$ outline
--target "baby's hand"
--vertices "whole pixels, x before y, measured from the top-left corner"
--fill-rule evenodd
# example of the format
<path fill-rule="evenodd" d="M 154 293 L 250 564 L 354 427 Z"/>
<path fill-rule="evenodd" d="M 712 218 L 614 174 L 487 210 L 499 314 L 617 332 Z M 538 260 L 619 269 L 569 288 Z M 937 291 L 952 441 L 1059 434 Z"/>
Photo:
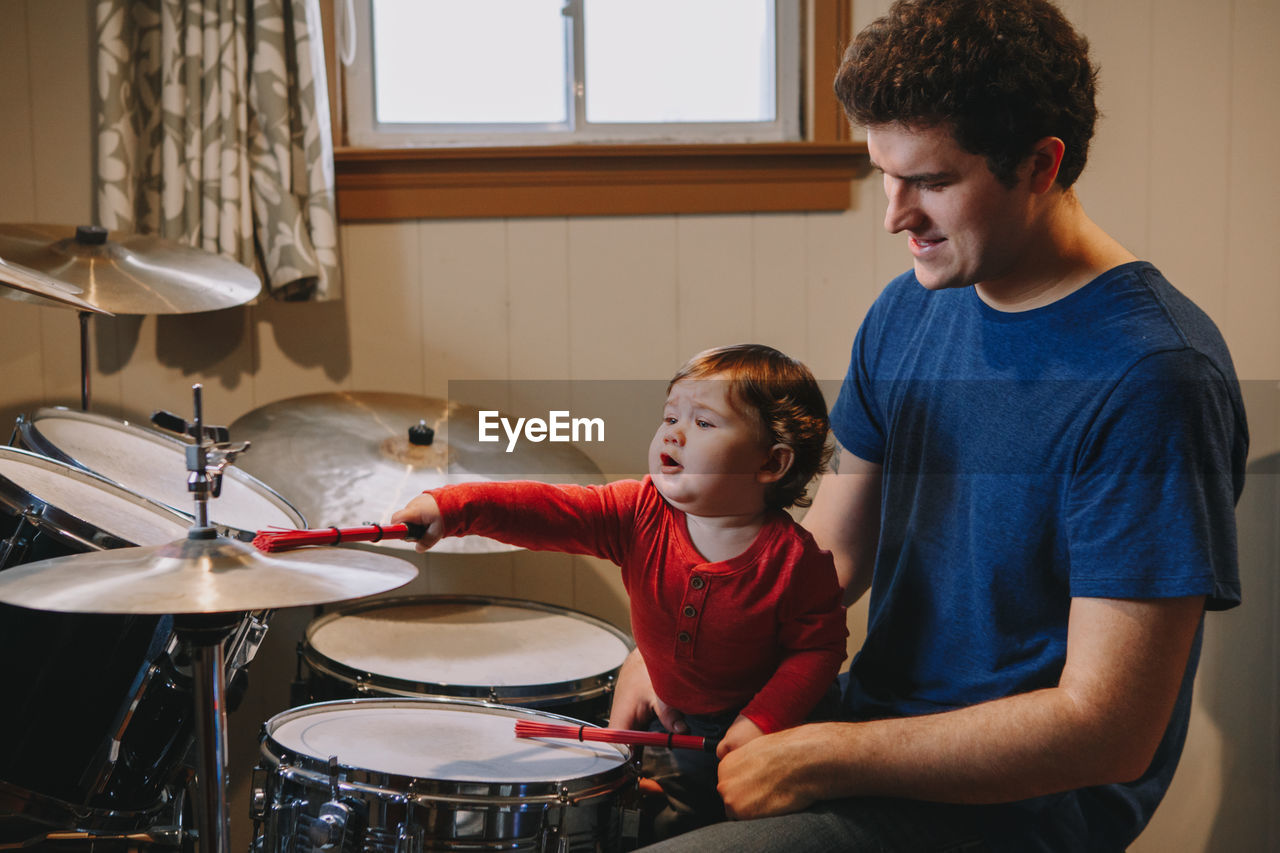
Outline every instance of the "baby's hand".
<path fill-rule="evenodd" d="M 731 725 L 722 739 L 716 750 L 717 758 L 723 759 L 729 752 L 762 735 L 763 731 L 749 718 L 739 715 Z"/>
<path fill-rule="evenodd" d="M 420 494 L 412 500 L 402 509 L 393 514 L 390 519 L 391 523 L 412 523 L 421 525 L 425 530 L 423 536 L 418 539 L 415 550 L 421 554 L 438 542 L 441 537 L 442 525 L 437 501 L 430 494 Z"/>

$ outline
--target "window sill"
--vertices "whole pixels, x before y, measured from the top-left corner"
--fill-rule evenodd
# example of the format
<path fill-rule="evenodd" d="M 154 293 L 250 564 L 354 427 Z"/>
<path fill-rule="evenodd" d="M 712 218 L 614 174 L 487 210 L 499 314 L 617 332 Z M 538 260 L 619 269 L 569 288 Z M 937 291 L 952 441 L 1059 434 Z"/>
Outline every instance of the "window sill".
<path fill-rule="evenodd" d="M 756 144 L 588 145 L 500 148 L 371 149 L 339 148 L 335 153 L 338 214 L 343 222 L 404 219 L 614 215 L 845 210 L 851 205 L 851 181 L 868 171 L 865 145 L 857 142 Z"/>

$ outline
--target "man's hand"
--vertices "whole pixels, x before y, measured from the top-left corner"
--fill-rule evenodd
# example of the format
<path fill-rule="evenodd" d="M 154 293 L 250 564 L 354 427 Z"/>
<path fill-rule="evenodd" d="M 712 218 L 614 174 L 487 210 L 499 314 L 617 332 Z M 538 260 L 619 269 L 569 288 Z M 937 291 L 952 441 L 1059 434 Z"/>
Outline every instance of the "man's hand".
<path fill-rule="evenodd" d="M 390 523 L 412 523 L 421 525 L 425 530 L 423 536 L 417 540 L 415 550 L 419 553 L 424 552 L 438 542 L 441 537 L 442 529 L 441 517 L 436 500 L 430 494 L 420 494 L 409 502 L 406 506 L 391 516 Z"/>
<path fill-rule="evenodd" d="M 731 819 L 745 819 L 784 814 L 805 809 L 819 798 L 804 782 L 810 776 L 808 764 L 812 759 L 825 755 L 830 746 L 830 724 L 803 725 L 771 734 L 761 735 L 730 749 L 720 758 L 718 790 L 724 800 L 727 814 Z"/>
<path fill-rule="evenodd" d="M 656 696 L 643 658 L 638 649 L 632 651 L 621 666 L 615 686 L 608 727 L 616 729 L 645 729 L 655 716 L 669 732 L 687 733 L 688 729 L 680 712 L 670 707 Z"/>
<path fill-rule="evenodd" d="M 716 750 L 717 758 L 723 759 L 729 752 L 764 734 L 762 730 L 751 720 L 740 714 L 731 725 L 722 739 Z"/>

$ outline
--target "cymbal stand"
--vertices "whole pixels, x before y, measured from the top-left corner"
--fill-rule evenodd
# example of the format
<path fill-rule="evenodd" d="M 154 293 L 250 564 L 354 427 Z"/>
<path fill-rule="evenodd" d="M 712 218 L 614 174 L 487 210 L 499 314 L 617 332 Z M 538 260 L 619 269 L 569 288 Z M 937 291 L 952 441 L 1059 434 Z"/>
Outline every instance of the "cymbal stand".
<path fill-rule="evenodd" d="M 242 613 L 175 614 L 175 629 L 179 639 L 191 653 L 197 753 L 197 781 L 196 814 L 200 853 L 229 853 L 226 765 L 227 759 L 224 663 L 224 642 L 241 622 Z M 195 438 L 195 444 L 186 446 L 188 486 L 195 500 L 195 522 L 187 534 L 189 539 L 214 539 L 218 531 L 209 525 L 207 504 L 210 496 L 217 497 L 220 491 L 222 471 L 249 443 L 233 446 L 215 443 L 214 438 L 226 436 L 226 430 L 218 427 L 204 428 L 202 409 L 202 386 L 197 384 L 193 386 L 194 424 L 182 422 L 183 432 Z"/>
<path fill-rule="evenodd" d="M 239 621 L 239 613 L 189 614 L 175 616 L 175 629 L 179 640 L 191 655 L 197 753 L 197 772 L 196 823 L 200 853 L 229 853 L 229 824 L 226 769 L 228 756 L 223 647 L 225 639 L 233 633 Z"/>
<path fill-rule="evenodd" d="M 78 312 L 79 324 L 81 376 L 81 410 L 88 412 L 90 403 L 89 326 L 89 320 L 92 312 L 84 311 Z"/>

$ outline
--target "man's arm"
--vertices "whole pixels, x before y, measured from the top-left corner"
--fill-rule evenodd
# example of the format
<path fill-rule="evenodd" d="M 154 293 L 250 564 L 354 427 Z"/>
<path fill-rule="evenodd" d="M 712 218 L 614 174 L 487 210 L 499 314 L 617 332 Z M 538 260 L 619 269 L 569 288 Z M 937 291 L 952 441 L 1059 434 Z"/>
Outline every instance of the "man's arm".
<path fill-rule="evenodd" d="M 858 599 L 870 586 L 879 532 L 881 480 L 881 466 L 862 459 L 837 445 L 837 453 L 832 465 L 833 470 L 822 478 L 812 504 L 801 524 L 812 533 L 818 545 L 832 553 L 840 585 L 844 590 L 844 604 L 848 606 Z"/>
<path fill-rule="evenodd" d="M 953 711 L 924 716 L 857 723 L 811 724 L 758 738 L 727 755 L 721 765 L 719 788 L 731 816 L 745 818 L 797 811 L 820 799 L 866 795 L 893 796 L 957 803 L 1006 802 L 1075 788 L 1134 780 L 1147 769 L 1169 721 L 1203 610 L 1204 597 L 1147 600 L 1073 599 L 1070 613 L 1066 662 L 1058 685 Z"/>

